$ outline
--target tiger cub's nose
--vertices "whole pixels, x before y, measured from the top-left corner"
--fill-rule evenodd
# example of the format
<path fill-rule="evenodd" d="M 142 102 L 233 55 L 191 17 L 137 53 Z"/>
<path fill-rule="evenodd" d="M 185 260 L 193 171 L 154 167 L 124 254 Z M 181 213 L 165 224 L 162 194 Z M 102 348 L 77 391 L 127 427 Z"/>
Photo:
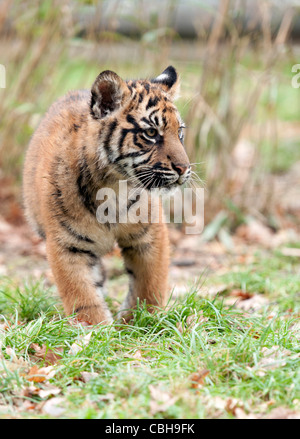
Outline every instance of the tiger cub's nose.
<path fill-rule="evenodd" d="M 179 176 L 182 176 L 190 167 L 189 163 L 188 165 L 176 164 L 176 165 L 172 163 L 172 168 L 177 172 Z"/>

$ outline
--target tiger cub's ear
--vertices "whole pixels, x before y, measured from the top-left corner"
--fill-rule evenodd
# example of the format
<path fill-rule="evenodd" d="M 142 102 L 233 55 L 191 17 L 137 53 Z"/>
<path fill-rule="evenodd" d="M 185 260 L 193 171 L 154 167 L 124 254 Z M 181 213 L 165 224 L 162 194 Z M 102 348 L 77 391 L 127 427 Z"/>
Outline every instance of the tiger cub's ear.
<path fill-rule="evenodd" d="M 157 77 L 151 80 L 152 83 L 159 84 L 168 95 L 173 100 L 177 98 L 179 94 L 180 86 L 179 77 L 174 67 L 173 66 L 169 66 Z"/>
<path fill-rule="evenodd" d="M 111 71 L 107 70 L 99 74 L 94 83 L 91 90 L 91 112 L 94 118 L 98 119 L 102 118 L 121 107 L 124 102 L 126 101 L 130 94 L 129 90 L 125 82 L 115 73 Z"/>

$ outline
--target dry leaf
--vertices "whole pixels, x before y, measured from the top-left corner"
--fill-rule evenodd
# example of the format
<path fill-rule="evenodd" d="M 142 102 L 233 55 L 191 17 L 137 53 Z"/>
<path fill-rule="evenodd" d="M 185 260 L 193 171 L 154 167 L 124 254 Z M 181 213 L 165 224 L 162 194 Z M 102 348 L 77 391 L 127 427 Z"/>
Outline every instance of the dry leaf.
<path fill-rule="evenodd" d="M 93 332 L 93 330 L 83 337 L 79 337 L 77 341 L 73 343 L 68 353 L 70 354 L 68 355 L 75 355 L 82 351 L 85 347 L 89 344 L 91 336 Z"/>
<path fill-rule="evenodd" d="M 290 350 L 284 349 L 280 350 L 280 346 L 274 346 L 271 348 L 266 347 L 262 348 L 262 357 L 255 367 L 249 368 L 254 371 L 259 376 L 264 376 L 266 373 L 266 369 L 271 370 L 275 369 L 282 366 L 286 365 L 286 360 L 287 356 L 290 359 L 297 358 L 300 354 L 293 354 Z"/>
<path fill-rule="evenodd" d="M 26 411 L 30 410 L 34 410 L 36 409 L 37 403 L 32 402 L 34 401 L 25 400 L 22 405 L 22 410 Z"/>
<path fill-rule="evenodd" d="M 37 365 L 34 365 L 29 371 L 26 377 L 26 380 L 40 383 L 50 379 L 54 377 L 55 373 L 56 373 L 53 367 L 51 366 L 39 368 L 38 367 Z"/>
<path fill-rule="evenodd" d="M 256 311 L 258 310 L 269 303 L 267 299 L 260 295 L 256 294 L 251 297 L 252 298 L 241 300 L 240 300 L 236 303 L 236 307 L 240 309 L 242 309 L 246 311 Z"/>
<path fill-rule="evenodd" d="M 171 396 L 165 391 L 159 387 L 154 386 L 149 384 L 149 388 L 152 399 L 150 402 L 150 409 L 151 415 L 154 415 L 159 412 L 163 412 L 165 411 L 170 407 L 175 404 L 178 399 L 178 397 L 173 397 Z"/>
<path fill-rule="evenodd" d="M 236 414 L 236 411 L 238 408 L 243 409 L 243 405 L 242 401 L 239 400 L 235 398 L 228 398 L 226 401 L 226 403 L 225 408 L 228 413 L 232 413 L 235 417 Z"/>
<path fill-rule="evenodd" d="M 15 352 L 12 348 L 8 347 L 6 349 L 6 353 L 10 356 L 10 360 L 1 359 L 0 366 L 0 370 L 3 369 L 3 374 L 6 374 L 5 369 L 12 371 L 28 368 L 28 363 L 21 357 L 17 357 Z"/>
<path fill-rule="evenodd" d="M 235 289 L 231 291 L 230 292 L 230 296 L 237 297 L 241 300 L 246 300 L 251 298 L 252 296 L 253 298 L 253 293 L 246 292 L 240 289 Z"/>
<path fill-rule="evenodd" d="M 49 397 L 50 396 L 55 396 L 62 392 L 62 389 L 59 388 L 54 386 L 47 386 L 46 388 L 40 389 L 39 389 L 37 394 L 43 399 L 45 399 Z"/>
<path fill-rule="evenodd" d="M 246 414 L 246 413 L 242 408 L 238 407 L 236 407 L 234 413 L 234 415 L 236 419 L 257 419 L 257 417 L 253 414 Z"/>
<path fill-rule="evenodd" d="M 63 348 L 56 348 L 56 352 L 55 353 L 52 349 L 45 347 L 47 346 L 43 344 L 41 348 L 37 343 L 33 343 L 29 346 L 35 351 L 34 357 L 44 360 L 45 364 L 52 365 L 57 363 L 61 358 L 63 350 Z M 57 351 L 59 352 L 61 353 L 57 353 Z"/>
<path fill-rule="evenodd" d="M 80 380 L 85 383 L 89 382 L 91 380 L 99 376 L 99 374 L 95 372 L 81 372 L 80 375 Z"/>
<path fill-rule="evenodd" d="M 65 404 L 65 399 L 61 397 L 54 397 L 45 402 L 42 407 L 42 412 L 53 417 L 57 417 L 62 415 L 65 411 L 65 409 L 63 406 L 64 402 Z"/>
<path fill-rule="evenodd" d="M 143 360 L 142 354 L 140 350 L 138 350 L 134 353 L 133 358 L 141 360 L 142 358 Z"/>
<path fill-rule="evenodd" d="M 207 375 L 208 377 L 209 371 L 209 370 L 204 369 L 194 373 L 190 376 L 191 383 L 192 381 L 191 387 L 195 389 L 199 388 L 199 387 L 204 385 L 204 380 Z"/>
<path fill-rule="evenodd" d="M 300 419 L 300 413 L 299 411 L 295 411 L 287 408 L 281 407 L 276 407 L 278 408 L 274 408 L 266 417 L 268 419 Z"/>
<path fill-rule="evenodd" d="M 26 387 L 22 390 L 21 395 L 27 398 L 30 398 L 34 396 L 38 395 L 40 388 L 33 385 L 29 385 L 31 386 Z"/>

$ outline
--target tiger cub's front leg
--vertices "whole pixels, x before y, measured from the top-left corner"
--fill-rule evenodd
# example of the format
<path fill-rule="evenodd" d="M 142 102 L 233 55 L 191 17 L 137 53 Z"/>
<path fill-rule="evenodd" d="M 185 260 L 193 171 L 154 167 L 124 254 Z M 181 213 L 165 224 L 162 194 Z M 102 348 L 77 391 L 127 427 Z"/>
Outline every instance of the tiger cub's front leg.
<path fill-rule="evenodd" d="M 141 225 L 140 230 L 134 233 L 129 233 L 127 237 L 118 240 L 124 259 L 126 269 L 130 277 L 129 292 L 121 308 L 120 314 L 123 319 L 127 321 L 131 318 L 130 310 L 136 307 L 137 299 L 141 303 L 145 301 L 151 311 L 151 305 L 161 307 L 166 305 L 168 294 L 169 243 L 167 226 L 162 222 L 158 224 Z"/>
<path fill-rule="evenodd" d="M 93 324 L 101 323 L 108 324 L 112 322 L 112 316 L 106 305 L 103 295 L 104 272 L 101 261 L 93 251 L 73 246 L 63 247 L 48 235 L 46 243 L 48 258 L 58 290 L 62 299 L 66 313 L 71 314 L 76 313 L 78 319 Z"/>

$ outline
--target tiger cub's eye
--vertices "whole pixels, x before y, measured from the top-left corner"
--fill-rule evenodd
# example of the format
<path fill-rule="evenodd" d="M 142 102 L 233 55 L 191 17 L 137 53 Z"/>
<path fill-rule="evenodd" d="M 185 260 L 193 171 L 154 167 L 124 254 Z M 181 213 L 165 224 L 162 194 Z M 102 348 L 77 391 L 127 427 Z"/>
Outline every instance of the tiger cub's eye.
<path fill-rule="evenodd" d="M 183 141 L 184 135 L 183 128 L 185 127 L 180 127 L 178 130 L 178 135 L 181 141 L 182 139 Z"/>
<path fill-rule="evenodd" d="M 150 129 L 145 130 L 146 135 L 149 137 L 155 137 L 157 134 L 157 130 L 153 128 L 148 128 Z"/>

